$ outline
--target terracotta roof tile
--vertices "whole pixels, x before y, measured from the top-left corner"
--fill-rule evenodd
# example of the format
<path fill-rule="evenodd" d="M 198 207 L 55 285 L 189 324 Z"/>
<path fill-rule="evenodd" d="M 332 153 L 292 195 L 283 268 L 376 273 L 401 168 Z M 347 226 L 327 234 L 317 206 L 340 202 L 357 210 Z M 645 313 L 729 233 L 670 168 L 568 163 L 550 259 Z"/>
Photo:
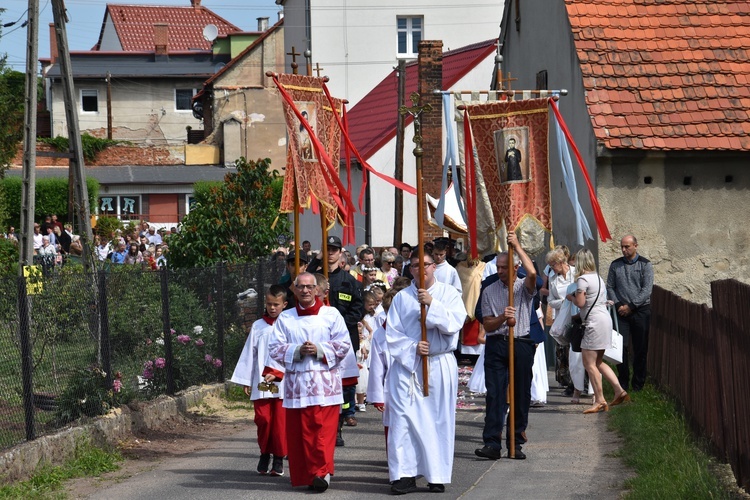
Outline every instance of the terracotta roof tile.
<path fill-rule="evenodd" d="M 154 51 L 154 24 L 165 23 L 169 25 L 168 34 L 168 48 L 169 52 L 195 50 L 211 50 L 211 43 L 204 38 L 202 33 L 205 26 L 212 24 L 217 27 L 219 37 L 242 30 L 203 6 L 194 7 L 190 6 L 181 7 L 169 6 L 106 4 L 105 21 L 109 19 L 113 24 L 121 45 L 124 51 Z M 103 23 L 99 41 L 91 50 L 99 50 L 104 27 Z"/>
<path fill-rule="evenodd" d="M 581 65 L 586 98 L 596 137 L 608 148 L 683 149 L 709 149 L 742 150 L 750 147 L 750 124 L 747 110 L 750 106 L 750 2 L 731 0 L 673 0 L 666 2 L 651 0 L 565 0 L 576 49 Z"/>

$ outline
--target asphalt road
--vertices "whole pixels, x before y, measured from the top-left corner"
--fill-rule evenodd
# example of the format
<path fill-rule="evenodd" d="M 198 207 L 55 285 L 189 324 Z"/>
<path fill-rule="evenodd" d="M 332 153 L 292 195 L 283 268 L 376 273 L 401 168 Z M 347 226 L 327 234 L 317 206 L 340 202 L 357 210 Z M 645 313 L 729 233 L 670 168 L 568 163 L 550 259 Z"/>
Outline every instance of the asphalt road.
<path fill-rule="evenodd" d="M 525 499 L 564 498 L 617 498 L 622 492 L 622 482 L 628 474 L 614 454 L 619 446 L 618 438 L 606 430 L 606 414 L 582 415 L 583 405 L 572 406 L 557 388 L 549 393 L 548 404 L 542 408 L 532 408 L 527 436 L 529 441 L 524 448 L 528 460 L 483 460 L 475 456 L 474 449 L 482 446 L 481 437 L 484 415 L 483 398 L 467 398 L 457 411 L 456 440 L 453 479 L 440 498 L 491 499 L 504 498 Z M 318 494 L 303 488 L 292 488 L 287 477 L 260 476 L 255 472 L 258 456 L 254 426 L 219 440 L 210 448 L 186 456 L 165 461 L 152 470 L 138 474 L 120 483 L 106 486 L 89 499 L 146 499 L 150 500 L 227 499 L 281 499 Z M 360 424 L 355 428 L 344 427 L 345 447 L 336 448 L 336 473 L 327 492 L 321 495 L 331 499 L 384 496 L 390 494 L 382 424 L 379 413 L 368 406 L 368 411 L 356 413 Z M 420 490 L 407 498 L 434 497 L 427 489 L 425 479 L 417 480 Z"/>

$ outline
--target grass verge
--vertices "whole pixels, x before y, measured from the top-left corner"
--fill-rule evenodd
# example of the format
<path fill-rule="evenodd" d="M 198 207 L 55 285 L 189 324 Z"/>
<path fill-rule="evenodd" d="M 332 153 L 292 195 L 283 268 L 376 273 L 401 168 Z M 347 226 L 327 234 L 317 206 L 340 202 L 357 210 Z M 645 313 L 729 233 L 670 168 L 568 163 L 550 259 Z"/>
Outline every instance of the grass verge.
<path fill-rule="evenodd" d="M 664 499 L 685 498 L 718 499 L 733 498 L 710 469 L 711 458 L 706 454 L 691 433 L 682 415 L 676 408 L 674 402 L 648 384 L 642 391 L 631 395 L 634 403 L 614 408 L 610 413 L 609 425 L 624 437 L 624 445 L 618 454 L 627 465 L 635 469 L 637 476 L 627 480 L 625 486 L 629 489 L 626 499 Z"/>
<path fill-rule="evenodd" d="M 89 441 L 81 441 L 76 447 L 74 458 L 60 466 L 45 466 L 41 468 L 28 480 L 5 485 L 0 488 L 0 499 L 26 499 L 30 498 L 41 499 L 66 498 L 61 489 L 65 481 L 73 478 L 98 476 L 103 473 L 117 470 L 123 458 L 118 451 L 107 451 L 90 445 Z"/>

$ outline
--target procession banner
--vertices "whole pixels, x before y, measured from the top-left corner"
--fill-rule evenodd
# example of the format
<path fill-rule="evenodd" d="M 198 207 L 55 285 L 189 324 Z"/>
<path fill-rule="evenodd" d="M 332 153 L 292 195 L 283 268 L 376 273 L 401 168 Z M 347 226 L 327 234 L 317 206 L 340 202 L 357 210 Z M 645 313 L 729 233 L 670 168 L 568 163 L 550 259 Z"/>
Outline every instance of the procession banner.
<path fill-rule="evenodd" d="M 549 183 L 548 150 L 548 98 L 511 101 L 488 102 L 466 106 L 476 154 L 495 221 L 505 221 L 509 232 L 521 228 L 523 246 L 543 249 L 544 232 L 552 232 L 551 201 Z"/>
<path fill-rule="evenodd" d="M 349 197 L 340 181 L 338 171 L 341 137 L 335 114 L 341 112 L 342 100 L 333 98 L 330 102 L 334 104 L 333 108 L 323 91 L 324 78 L 291 74 L 281 74 L 276 77 L 283 98 L 282 102 L 286 120 L 288 136 L 287 165 L 280 209 L 281 212 L 293 212 L 295 195 L 301 208 L 310 208 L 314 205 L 313 199 L 327 208 L 326 215 L 328 227 L 332 227 L 336 221 L 342 222 L 348 218 L 347 213 L 353 209 L 350 203 Z"/>

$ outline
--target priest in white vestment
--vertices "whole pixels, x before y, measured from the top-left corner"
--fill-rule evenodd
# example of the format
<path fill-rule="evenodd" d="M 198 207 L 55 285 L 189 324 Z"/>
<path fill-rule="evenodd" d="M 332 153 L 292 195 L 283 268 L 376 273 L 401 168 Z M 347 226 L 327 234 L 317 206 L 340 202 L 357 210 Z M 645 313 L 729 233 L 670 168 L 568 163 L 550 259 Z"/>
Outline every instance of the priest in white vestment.
<path fill-rule="evenodd" d="M 389 409 L 388 462 L 392 493 L 401 494 L 416 491 L 416 478 L 421 475 L 427 480 L 430 491 L 443 492 L 446 484 L 451 482 L 454 449 L 456 404 L 458 379 L 456 358 L 453 352 L 457 347 L 459 333 L 467 316 L 461 295 L 453 286 L 438 282 L 435 278 L 435 265 L 431 256 L 425 255 L 425 289 L 418 289 L 417 280 L 394 297 L 386 322 L 386 344 L 391 362 L 385 380 L 386 405 Z M 426 306 L 427 342 L 421 342 L 420 303 Z M 425 397 L 423 392 L 422 355 L 427 356 L 429 396 Z M 414 255 L 411 260 L 411 273 L 418 273 L 419 257 Z"/>
<path fill-rule="evenodd" d="M 292 486 L 306 486 L 319 492 L 326 490 L 334 473 L 334 454 L 339 417 L 339 407 L 343 402 L 340 364 L 351 348 L 349 333 L 343 318 L 337 309 L 324 305 L 316 295 L 316 280 L 314 274 L 302 273 L 295 279 L 294 288 L 297 304 L 295 308 L 282 312 L 275 323 L 269 342 L 269 358 L 283 365 L 285 374 L 267 365 L 263 375 L 271 379 L 284 377 L 284 406 L 287 410 L 287 426 L 288 462 Z"/>

